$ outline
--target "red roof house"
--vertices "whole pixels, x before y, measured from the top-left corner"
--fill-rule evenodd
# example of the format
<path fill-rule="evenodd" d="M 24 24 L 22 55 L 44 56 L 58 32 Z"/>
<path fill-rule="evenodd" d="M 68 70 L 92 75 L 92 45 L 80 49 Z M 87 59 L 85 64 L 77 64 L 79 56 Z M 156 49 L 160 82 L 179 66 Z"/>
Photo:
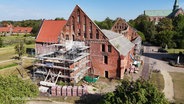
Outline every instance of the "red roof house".
<path fill-rule="evenodd" d="M 36 41 L 36 42 L 45 43 L 57 43 L 58 41 L 58 36 L 60 35 L 61 31 L 66 23 L 68 21 L 64 20 L 44 20 L 37 36 Z"/>
<path fill-rule="evenodd" d="M 30 33 L 32 31 L 32 27 L 14 27 L 12 32 L 15 33 Z"/>

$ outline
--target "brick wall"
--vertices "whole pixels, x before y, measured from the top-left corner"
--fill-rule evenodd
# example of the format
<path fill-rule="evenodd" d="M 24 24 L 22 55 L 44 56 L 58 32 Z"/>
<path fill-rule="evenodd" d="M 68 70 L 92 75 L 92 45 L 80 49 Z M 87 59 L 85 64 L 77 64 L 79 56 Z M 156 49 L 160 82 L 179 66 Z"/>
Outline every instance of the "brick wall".
<path fill-rule="evenodd" d="M 109 72 L 108 73 L 108 77 L 111 78 L 115 78 L 119 77 L 119 73 L 117 73 L 119 68 L 119 55 L 117 51 L 111 46 L 112 50 L 112 52 L 108 52 L 108 45 L 111 45 L 108 41 L 108 40 L 103 34 L 101 31 L 81 9 L 77 6 L 76 6 L 68 20 L 68 21 L 65 27 L 64 28 L 61 38 L 66 39 L 68 34 L 69 36 L 69 40 L 74 40 L 85 41 L 86 44 L 90 46 L 90 52 L 91 68 L 91 72 L 94 72 L 94 74 L 99 75 L 103 77 L 105 77 L 105 71 Z M 108 64 L 105 64 L 104 61 L 104 56 L 107 56 L 108 58 Z M 105 44 L 105 52 L 102 52 L 102 44 Z"/>

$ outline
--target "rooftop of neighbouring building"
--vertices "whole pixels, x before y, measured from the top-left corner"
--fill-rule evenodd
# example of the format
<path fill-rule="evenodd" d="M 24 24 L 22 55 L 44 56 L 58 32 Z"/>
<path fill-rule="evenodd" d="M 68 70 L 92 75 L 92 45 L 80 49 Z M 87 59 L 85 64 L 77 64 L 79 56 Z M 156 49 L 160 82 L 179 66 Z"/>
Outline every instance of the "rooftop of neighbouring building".
<path fill-rule="evenodd" d="M 132 43 L 126 38 L 122 35 L 118 33 L 114 32 L 110 30 L 102 30 L 102 31 L 107 38 L 108 38 L 110 43 L 113 45 L 120 54 L 121 55 L 126 56 L 130 50 L 134 47 L 134 44 Z"/>
<path fill-rule="evenodd" d="M 62 29 L 66 23 L 68 21 L 64 20 L 44 20 L 40 29 L 38 35 L 36 39 L 36 42 L 40 42 L 53 43 L 58 43 L 58 37 L 60 34 Z"/>
<path fill-rule="evenodd" d="M 144 13 L 144 15 L 153 16 L 165 16 L 163 17 L 170 15 L 172 12 L 172 10 L 145 10 Z"/>

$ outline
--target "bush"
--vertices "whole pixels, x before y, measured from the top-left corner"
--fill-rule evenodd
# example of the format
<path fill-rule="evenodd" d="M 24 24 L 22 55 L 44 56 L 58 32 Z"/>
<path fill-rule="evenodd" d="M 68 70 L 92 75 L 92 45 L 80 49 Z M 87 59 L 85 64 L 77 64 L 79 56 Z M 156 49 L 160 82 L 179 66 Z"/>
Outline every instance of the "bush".
<path fill-rule="evenodd" d="M 27 101 L 25 100 L 31 98 L 29 97 L 34 97 L 38 95 L 39 93 L 37 86 L 33 84 L 29 81 L 25 81 L 21 79 L 16 76 L 12 76 L 4 77 L 0 76 L 0 100 L 1 104 L 23 104 Z"/>
<path fill-rule="evenodd" d="M 3 47 L 3 40 L 0 36 L 0 48 Z"/>

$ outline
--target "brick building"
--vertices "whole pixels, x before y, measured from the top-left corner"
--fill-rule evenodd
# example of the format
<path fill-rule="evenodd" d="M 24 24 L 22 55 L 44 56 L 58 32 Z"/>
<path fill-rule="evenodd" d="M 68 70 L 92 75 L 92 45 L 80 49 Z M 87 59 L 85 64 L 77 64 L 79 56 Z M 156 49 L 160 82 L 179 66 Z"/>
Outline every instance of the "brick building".
<path fill-rule="evenodd" d="M 66 24 L 66 20 L 43 20 L 42 25 L 36 38 L 36 53 L 38 54 L 42 54 L 51 52 L 55 50 L 55 46 L 49 47 L 47 46 L 51 44 L 55 44 L 59 42 L 60 40 L 59 41 L 59 36 L 65 24 Z"/>
<path fill-rule="evenodd" d="M 30 34 L 32 30 L 32 27 L 18 27 L 20 26 L 14 27 L 14 26 L 10 24 L 10 26 L 8 23 L 6 27 L 0 27 L 0 35 L 4 35 L 4 36 L 16 34 Z"/>
<path fill-rule="evenodd" d="M 91 69 L 90 71 L 96 75 L 99 75 L 103 77 L 114 78 L 123 78 L 124 73 L 125 69 L 129 68 L 131 64 L 130 54 L 132 54 L 134 50 L 134 45 L 129 41 L 122 36 L 118 35 L 116 36 L 121 36 L 117 39 L 119 43 L 114 44 L 110 42 L 117 37 L 110 38 L 107 36 L 113 36 L 113 34 L 118 34 L 114 32 L 105 32 L 100 29 L 85 13 L 81 8 L 77 5 L 74 9 L 69 18 L 64 28 L 63 33 L 61 36 L 61 40 L 64 39 L 68 40 L 83 41 L 90 47 L 90 51 Z M 121 44 L 119 40 L 121 40 L 122 38 L 122 42 L 127 43 L 125 44 Z M 125 47 L 129 47 L 127 49 L 123 50 Z M 121 51 L 126 51 L 122 55 L 123 52 Z M 106 35 L 109 34 L 111 35 Z"/>
<path fill-rule="evenodd" d="M 114 24 L 111 29 L 111 31 L 113 31 L 117 33 L 122 34 L 124 36 L 130 41 L 135 44 L 134 53 L 135 54 L 140 54 L 142 40 L 140 36 L 138 35 L 137 30 L 136 30 L 130 26 L 129 26 L 127 22 L 126 24 L 126 21 L 121 18 L 117 18 L 116 22 Z"/>
<path fill-rule="evenodd" d="M 175 0 L 173 7 L 173 9 L 171 10 L 146 10 L 144 11 L 144 15 L 150 16 L 149 17 L 150 21 L 155 21 L 156 24 L 163 18 L 167 17 L 172 18 L 178 16 L 180 14 L 184 15 L 184 12 L 182 8 L 179 8 L 179 4 L 178 0 Z"/>
<path fill-rule="evenodd" d="M 118 78 L 122 79 L 124 76 L 124 72 L 130 68 L 133 60 L 132 61 L 131 56 L 133 56 L 134 51 L 134 47 L 135 45 L 130 41 L 124 35 L 108 30 L 101 30 L 85 13 L 77 4 L 66 23 L 57 35 L 51 36 L 53 35 L 44 36 L 47 40 L 51 39 L 54 37 L 56 40 L 59 39 L 59 41 L 54 41 L 59 44 L 64 44 L 67 42 L 79 41 L 85 43 L 85 46 L 89 47 L 88 54 L 89 52 L 90 67 L 89 72 L 93 74 L 98 75 L 102 77 L 113 78 Z M 45 52 L 38 51 L 40 47 L 42 47 L 44 42 L 42 39 L 38 42 L 39 34 L 36 40 L 37 44 L 36 49 L 37 47 L 37 54 L 44 53 Z M 131 31 L 127 31 L 127 34 L 131 34 L 130 40 L 133 40 L 135 34 L 134 32 L 128 33 Z M 41 31 L 44 24 L 44 22 L 40 30 Z M 51 28 L 50 32 L 53 29 Z M 52 45 L 54 42 L 51 42 Z"/>

